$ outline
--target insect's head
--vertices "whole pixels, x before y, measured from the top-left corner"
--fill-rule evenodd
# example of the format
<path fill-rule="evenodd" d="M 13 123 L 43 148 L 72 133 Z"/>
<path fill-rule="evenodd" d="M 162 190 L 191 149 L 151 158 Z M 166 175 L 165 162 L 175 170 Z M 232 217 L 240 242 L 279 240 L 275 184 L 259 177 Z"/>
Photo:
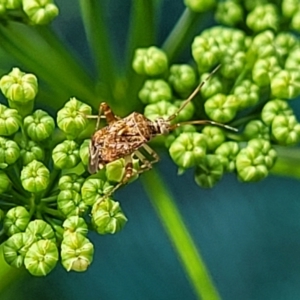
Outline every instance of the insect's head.
<path fill-rule="evenodd" d="M 164 119 L 161 117 L 159 118 L 158 118 L 152 123 L 154 123 L 157 134 L 162 134 L 164 135 L 169 133 L 170 131 L 170 123 L 169 121 Z"/>

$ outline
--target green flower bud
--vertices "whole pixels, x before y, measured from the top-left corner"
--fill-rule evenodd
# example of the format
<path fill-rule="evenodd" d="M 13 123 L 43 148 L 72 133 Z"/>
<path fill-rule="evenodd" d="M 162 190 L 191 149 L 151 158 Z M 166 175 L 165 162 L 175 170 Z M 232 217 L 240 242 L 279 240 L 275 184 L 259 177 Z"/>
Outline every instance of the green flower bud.
<path fill-rule="evenodd" d="M 136 73 L 143 75 L 155 76 L 163 73 L 167 70 L 168 66 L 168 59 L 164 51 L 154 46 L 152 46 L 148 48 L 140 48 L 135 50 L 134 58 L 133 61 L 132 66 Z"/>
<path fill-rule="evenodd" d="M 207 148 L 209 151 L 213 151 L 225 141 L 225 135 L 222 129 L 214 126 L 205 126 L 202 131 L 202 132 L 206 137 L 207 144 Z"/>
<path fill-rule="evenodd" d="M 232 79 L 237 78 L 237 77 L 245 67 L 246 55 L 245 53 L 241 51 L 237 52 L 233 51 L 229 48 L 225 53 L 221 60 L 222 62 L 221 74 L 226 78 Z"/>
<path fill-rule="evenodd" d="M 270 137 L 269 127 L 264 124 L 261 120 L 253 120 L 249 122 L 248 122 L 245 127 L 244 132 L 245 137 L 249 140 L 255 138 L 261 138 L 269 141 Z"/>
<path fill-rule="evenodd" d="M 238 174 L 239 178 L 243 181 L 249 182 L 253 182 L 261 180 L 265 178 L 268 174 L 269 169 L 273 166 L 276 156 L 275 150 L 271 148 L 271 144 L 267 141 L 260 139 L 250 140 L 247 147 L 241 150 L 238 154 L 236 158 L 236 167 Z"/>
<path fill-rule="evenodd" d="M 271 80 L 271 91 L 273 96 L 276 97 L 286 99 L 296 98 L 300 93 L 300 72 L 297 70 L 282 70 L 278 72 L 277 72 Z"/>
<path fill-rule="evenodd" d="M 4 193 L 9 190 L 12 184 L 9 178 L 4 171 L 0 170 L 0 195 Z"/>
<path fill-rule="evenodd" d="M 45 276 L 53 270 L 57 263 L 59 256 L 58 250 L 56 244 L 49 240 L 40 240 L 33 243 L 27 252 L 25 256 L 24 263 L 26 268 L 32 275 L 37 276 Z"/>
<path fill-rule="evenodd" d="M 20 155 L 20 150 L 18 146 L 15 142 L 2 137 L 0 137 L 0 168 L 4 169 L 10 165 L 11 165 L 16 162 Z"/>
<path fill-rule="evenodd" d="M 300 125 L 294 115 L 287 116 L 281 115 L 279 115 L 274 117 L 272 124 L 272 134 L 275 139 L 279 144 L 287 146 L 294 145 L 296 145 L 300 140 Z"/>
<path fill-rule="evenodd" d="M 69 140 L 65 140 L 65 141 L 59 144 L 53 149 L 52 154 L 52 158 L 55 166 L 60 169 L 69 169 L 75 167 L 80 161 L 79 152 L 79 148 L 78 144 L 74 141 Z"/>
<path fill-rule="evenodd" d="M 294 50 L 298 49 L 299 51 L 299 48 L 295 48 L 299 45 L 299 43 L 297 39 L 293 34 L 285 32 L 281 32 L 276 36 L 275 41 L 275 46 L 277 51 L 281 56 L 282 57 L 286 57 L 290 52 L 291 54 L 291 50 L 296 49 Z"/>
<path fill-rule="evenodd" d="M 83 213 L 87 210 L 87 206 L 86 205 L 83 201 L 79 193 L 74 190 L 63 190 L 58 194 L 57 201 L 59 210 L 67 217 L 83 215 Z"/>
<path fill-rule="evenodd" d="M 163 100 L 168 101 L 170 101 L 172 97 L 172 92 L 170 87 L 167 82 L 161 79 L 149 79 L 151 80 L 146 80 L 142 88 L 139 93 L 139 97 L 142 102 L 146 104 L 152 103 L 156 103 Z"/>
<path fill-rule="evenodd" d="M 288 55 L 288 56 L 285 62 L 285 69 L 299 69 L 300 67 L 300 48 L 295 48 L 295 49 L 289 52 Z"/>
<path fill-rule="evenodd" d="M 262 59 L 271 57 L 272 56 L 276 57 L 277 56 L 277 52 L 275 47 L 274 42 L 275 37 L 273 32 L 271 30 L 267 30 L 260 33 L 258 34 L 254 37 L 250 46 L 250 53 L 254 54 L 255 55 L 255 59 L 258 58 L 262 58 Z"/>
<path fill-rule="evenodd" d="M 263 161 L 260 161 L 256 162 L 257 158 L 256 155 L 258 151 L 253 151 L 253 149 L 250 149 L 246 148 L 241 150 L 237 156 L 236 165 L 237 170 L 239 177 L 240 180 L 248 182 L 252 182 L 259 181 L 267 177 L 268 173 L 268 168 L 265 166 Z"/>
<path fill-rule="evenodd" d="M 31 242 L 35 242 L 41 240 L 41 239 L 48 240 L 55 242 L 56 240 L 55 234 L 53 230 L 49 224 L 43 220 L 37 219 L 32 221 L 28 224 L 28 225 L 25 232 L 27 233 L 31 240 Z"/>
<path fill-rule="evenodd" d="M 207 1 L 201 0 L 184 0 L 184 4 L 190 9 L 195 12 L 205 12 L 213 8 L 216 4 L 216 0 L 205 0 Z"/>
<path fill-rule="evenodd" d="M 84 236 L 78 233 L 73 234 L 65 235 L 61 245 L 61 253 L 62 263 L 64 267 L 68 272 L 72 270 L 77 272 L 81 272 L 86 271 L 89 266 L 92 262 L 94 253 L 94 247 L 92 243 Z"/>
<path fill-rule="evenodd" d="M 6 262 L 10 265 L 14 267 L 19 268 L 23 266 L 24 260 L 25 255 L 28 249 L 28 236 L 25 232 L 21 232 L 13 235 L 4 242 L 3 247 L 3 255 Z"/>
<path fill-rule="evenodd" d="M 203 98 L 206 99 L 207 99 L 219 93 L 223 93 L 222 92 L 224 88 L 223 83 L 224 82 L 217 77 L 218 76 L 213 76 L 210 80 L 206 82 L 206 84 L 202 87 L 200 92 Z M 201 75 L 201 82 L 205 80 L 209 74 L 210 73 L 205 73 Z"/>
<path fill-rule="evenodd" d="M 253 139 L 248 142 L 248 148 L 252 147 L 260 151 L 263 156 L 264 162 L 268 169 L 271 169 L 276 161 L 277 155 L 276 151 L 273 149 L 269 141 L 265 141 L 267 140 L 256 138 L 258 139 Z"/>
<path fill-rule="evenodd" d="M 287 18 L 292 18 L 299 8 L 299 1 L 297 0 L 284 0 L 282 1 L 282 5 L 281 7 L 283 16 Z"/>
<path fill-rule="evenodd" d="M 293 115 L 293 111 L 287 102 L 279 99 L 275 99 L 270 101 L 266 103 L 261 112 L 261 118 L 266 125 L 270 126 L 276 116 L 281 115 L 288 116 Z"/>
<path fill-rule="evenodd" d="M 9 136 L 13 134 L 19 130 L 19 127 L 21 123 L 21 117 L 18 113 L 18 111 L 14 109 L 10 109 L 5 106 L 1 104 L 0 105 L 0 135 L 3 136 Z"/>
<path fill-rule="evenodd" d="M 182 122 L 191 120 L 195 112 L 195 107 L 193 103 L 191 102 L 190 102 L 181 110 L 176 118 L 177 123 L 178 122 Z M 185 101 L 177 100 L 174 103 L 175 106 L 179 109 L 183 103 Z"/>
<path fill-rule="evenodd" d="M 52 0 L 22 0 L 23 5 L 23 9 L 25 13 L 29 18 L 32 22 L 33 24 L 38 25 L 44 25 L 48 24 L 58 15 L 59 11 L 58 7 L 54 4 Z"/>
<path fill-rule="evenodd" d="M 53 118 L 46 112 L 42 110 L 37 110 L 31 115 L 27 116 L 24 120 L 24 128 L 29 137 L 34 141 L 38 142 L 46 139 L 50 137 L 52 134 L 55 128 L 55 123 Z"/>
<path fill-rule="evenodd" d="M 235 1 L 229 0 L 230 1 L 219 2 L 217 8 L 215 15 L 216 20 L 220 23 L 225 24 L 223 25 L 233 26 L 243 21 L 244 17 L 243 15 L 243 11 L 242 6 L 235 2 Z"/>
<path fill-rule="evenodd" d="M 50 174 L 49 170 L 45 167 L 43 163 L 34 160 L 31 162 L 26 166 L 24 166 L 21 172 L 21 179 L 22 185 L 24 189 L 30 192 L 35 193 L 41 192 L 47 188 L 50 180 Z"/>
<path fill-rule="evenodd" d="M 246 36 L 244 32 L 240 30 L 231 28 L 226 28 L 223 26 L 214 26 L 203 31 L 201 35 L 204 38 L 209 38 L 213 37 L 218 44 L 223 53 L 227 48 L 237 49 L 235 50 L 237 51 L 244 51 L 245 49 L 245 42 Z"/>
<path fill-rule="evenodd" d="M 209 154 L 204 157 L 198 165 L 195 170 L 195 180 L 197 184 L 201 187 L 206 188 L 210 188 L 212 187 L 222 178 L 223 174 L 223 165 L 222 165 L 220 160 L 219 160 L 218 156 Z"/>
<path fill-rule="evenodd" d="M 91 115 L 92 111 L 91 107 L 79 101 L 75 98 L 71 98 L 65 105 L 62 109 L 58 111 L 57 116 L 57 123 L 59 128 L 67 135 L 68 139 L 74 139 L 78 137 L 87 126 L 88 122 L 86 115 Z"/>
<path fill-rule="evenodd" d="M 70 217 L 64 221 L 63 225 L 64 231 L 65 229 L 64 236 L 75 233 L 82 234 L 80 235 L 86 236 L 88 232 L 88 227 L 84 219 L 80 217 L 76 216 L 72 216 Z"/>
<path fill-rule="evenodd" d="M 206 154 L 207 143 L 205 135 L 200 133 L 194 132 L 184 132 L 179 135 L 172 144 L 169 150 L 170 155 L 174 162 L 180 167 L 186 169 L 197 165 L 200 161 Z"/>
<path fill-rule="evenodd" d="M 240 149 L 238 143 L 230 141 L 222 143 L 215 151 L 215 154 L 219 159 L 222 165 L 223 165 L 223 169 L 228 172 L 232 172 L 235 171 L 235 165 L 236 157 Z"/>
<path fill-rule="evenodd" d="M 124 179 L 125 171 L 125 161 L 123 158 L 116 160 L 107 164 L 106 167 L 106 177 L 109 182 L 120 182 Z M 133 159 L 133 171 L 136 172 L 139 168 L 139 160 L 137 159 Z M 138 178 L 138 174 L 137 173 L 131 177 L 129 181 L 130 183 Z"/>
<path fill-rule="evenodd" d="M 1 17 L 5 15 L 6 13 L 6 1 L 8 0 L 4 0 L 0 1 L 0 15 Z"/>
<path fill-rule="evenodd" d="M 300 30 L 300 8 L 298 8 L 298 10 L 294 15 L 292 19 L 291 24 L 290 23 L 291 28 L 299 32 Z"/>
<path fill-rule="evenodd" d="M 258 86 L 251 81 L 249 80 L 243 80 L 239 85 L 235 86 L 233 93 L 238 99 L 239 105 L 239 109 L 242 109 L 253 106 L 259 101 L 259 93 L 260 91 Z"/>
<path fill-rule="evenodd" d="M 101 201 L 101 200 L 105 194 L 109 193 L 113 188 L 113 186 L 107 181 L 101 180 L 103 179 L 93 178 L 88 178 L 84 183 L 81 190 L 82 198 L 82 199 L 86 205 L 92 206 L 93 204 L 99 200 Z"/>
<path fill-rule="evenodd" d="M 39 146 L 36 142 L 28 140 L 23 140 L 25 139 L 21 140 L 19 144 L 21 149 L 20 152 L 21 157 L 23 165 L 27 165 L 34 160 L 41 161 L 41 162 L 44 161 L 45 156 L 45 152 L 44 149 Z"/>
<path fill-rule="evenodd" d="M 160 101 L 160 102 L 153 104 L 149 104 L 145 107 L 144 114 L 147 118 L 151 120 L 155 120 L 160 117 L 166 119 L 170 116 L 174 114 L 178 109 L 175 105 L 170 103 L 166 101 Z"/>
<path fill-rule="evenodd" d="M 4 218 L 3 227 L 7 235 L 10 236 L 20 232 L 24 232 L 30 220 L 30 215 L 28 211 L 22 206 L 18 206 L 9 210 Z"/>
<path fill-rule="evenodd" d="M 34 103 L 33 101 L 36 96 L 38 89 L 38 85 L 36 76 L 32 74 L 27 74 L 21 71 L 17 68 L 13 68 L 11 72 L 7 75 L 3 76 L 0 81 L 0 87 L 2 92 L 8 100 L 10 108 L 16 108 L 21 116 L 24 116 L 31 113 L 33 108 Z"/>
<path fill-rule="evenodd" d="M 87 140 L 84 140 L 80 147 L 79 151 L 79 155 L 82 162 L 85 166 L 87 166 L 89 162 L 89 158 L 90 154 L 89 153 L 89 149 L 90 139 L 85 139 Z"/>
<path fill-rule="evenodd" d="M 22 4 L 22 0 L 6 0 L 6 8 L 9 9 L 16 9 L 21 8 Z"/>
<path fill-rule="evenodd" d="M 211 119 L 217 122 L 224 123 L 231 121 L 235 117 L 239 105 L 239 101 L 235 95 L 229 95 L 227 96 L 223 94 L 217 94 L 207 100 L 204 104 L 204 108 L 206 113 L 209 117 Z"/>
<path fill-rule="evenodd" d="M 259 87 L 269 85 L 270 81 L 270 78 L 272 78 L 276 72 L 280 71 L 280 67 L 276 57 L 271 56 L 271 57 L 266 58 L 262 59 L 258 59 L 255 63 L 252 70 L 252 76 L 253 80 Z"/>
<path fill-rule="evenodd" d="M 196 36 L 192 44 L 192 55 L 197 64 L 198 68 L 200 72 L 206 72 L 210 70 L 212 66 L 216 65 L 220 60 L 222 54 L 217 42 L 212 37 L 204 38 L 201 36 Z"/>
<path fill-rule="evenodd" d="M 68 174 L 63 176 L 59 179 L 58 186 L 60 190 L 73 190 L 79 193 L 80 193 L 81 189 L 82 186 L 85 180 L 84 178 L 76 174 Z"/>
<path fill-rule="evenodd" d="M 93 205 L 92 212 L 92 223 L 96 230 L 100 234 L 114 234 L 122 230 L 126 223 L 127 219 L 124 214 L 120 206 L 119 202 L 114 201 L 108 198 L 104 200 L 99 200 Z"/>
<path fill-rule="evenodd" d="M 165 140 L 165 144 L 166 148 L 170 148 L 171 145 L 180 134 L 184 132 L 196 132 L 196 130 L 195 126 L 188 124 L 187 125 L 183 125 L 179 127 L 174 130 L 169 134 L 166 136 Z"/>
<path fill-rule="evenodd" d="M 196 83 L 196 75 L 194 70 L 190 65 L 186 64 L 175 64 L 170 67 L 169 83 L 170 82 L 174 90 L 178 93 L 183 96 L 188 96 L 192 90 Z"/>
<path fill-rule="evenodd" d="M 252 10 L 248 15 L 246 21 L 247 26 L 255 32 L 258 32 L 263 31 L 269 29 L 277 30 L 279 24 L 279 18 L 276 6 L 272 4 L 266 4 L 264 5 L 259 5 Z"/>

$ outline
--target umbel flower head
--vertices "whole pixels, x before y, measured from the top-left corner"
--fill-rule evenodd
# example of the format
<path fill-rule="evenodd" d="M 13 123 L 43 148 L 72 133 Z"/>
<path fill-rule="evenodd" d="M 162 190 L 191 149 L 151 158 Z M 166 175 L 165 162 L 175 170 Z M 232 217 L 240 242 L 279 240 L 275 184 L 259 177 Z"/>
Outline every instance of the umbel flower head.
<path fill-rule="evenodd" d="M 84 272 L 93 261 L 94 247 L 92 243 L 87 237 L 88 231 L 92 229 L 101 234 L 113 234 L 119 232 L 124 226 L 127 220 L 118 202 L 111 200 L 105 200 L 105 196 L 121 181 L 124 175 L 124 160 L 115 161 L 107 169 L 92 177 L 87 171 L 87 165 L 89 158 L 89 146 L 90 140 L 85 140 L 80 137 L 83 132 L 91 123 L 86 116 L 91 114 L 91 107 L 73 98 L 57 113 L 57 127 L 53 118 L 45 111 L 39 109 L 24 113 L 14 108 L 10 108 L 4 105 L 0 104 L 0 185 L 1 203 L 5 208 L 0 210 L 0 221 L 3 227 L 2 233 L 7 237 L 4 243 L 4 258 L 11 265 L 18 268 L 25 267 L 33 276 L 46 276 L 54 269 L 59 260 L 67 271 Z M 14 70 L 13 74 L 5 75 L 0 81 L 0 88 L 13 99 L 9 100 L 19 101 L 22 97 L 26 100 L 30 101 L 36 96 L 29 93 L 33 91 L 37 92 L 37 86 L 29 84 L 37 83 L 33 74 L 29 76 L 19 70 Z M 18 82 L 16 87 L 11 87 L 13 79 Z"/>
<path fill-rule="evenodd" d="M 0 221 L 4 258 L 11 266 L 27 269 L 33 276 L 47 276 L 59 262 L 68 271 L 84 272 L 91 265 L 95 250 L 89 234 L 91 230 L 101 235 L 118 233 L 126 226 L 127 218 L 122 209 L 122 199 L 116 201 L 114 192 L 126 183 L 130 183 L 149 168 L 159 159 L 147 144 L 157 133 L 170 131 L 169 135 L 159 137 L 154 145 L 165 145 L 180 174 L 188 170 L 194 174 L 195 183 L 201 188 L 212 188 L 229 172 L 243 182 L 257 182 L 267 177 L 286 147 L 300 145 L 300 124 L 291 104 L 300 94 L 300 44 L 299 40 L 300 16 L 298 0 L 283 0 L 279 8 L 269 1 L 245 1 L 185 0 L 186 9 L 182 18 L 161 48 L 153 45 L 146 47 L 151 37 L 146 34 L 139 43 L 143 48 L 132 49 L 139 34 L 133 34 L 129 53 L 134 54 L 131 66 L 134 71 L 114 73 L 114 68 L 100 55 L 109 53 L 105 47 L 96 60 L 103 69 L 96 83 L 77 66 L 47 29 L 25 27 L 48 24 L 59 12 L 52 0 L 0 0 L 0 18 L 5 25 L 3 47 L 24 58 L 32 57 L 33 67 L 45 82 L 39 87 L 37 77 L 15 68 L 0 79 L 0 88 L 7 101 L 0 106 Z M 140 124 L 134 114 L 127 118 L 118 117 L 103 103 L 98 115 L 94 116 L 89 100 L 95 109 L 102 100 L 122 112 L 127 104 L 133 106 L 139 98 L 144 109 L 145 123 Z M 190 45 L 184 45 L 184 41 L 200 13 L 210 10 L 221 25 L 205 29 L 194 37 Z M 33 33 L 36 42 L 22 47 L 19 30 L 9 31 L 15 26 Z M 54 91 L 58 112 L 48 112 L 46 108 L 51 105 L 50 90 Z M 186 60 L 184 54 L 179 60 L 177 55 L 184 46 L 190 46 L 191 59 Z M 89 173 L 89 166 L 102 164 L 103 168 L 93 175 Z M 46 97 L 47 105 L 36 104 L 34 100 Z M 70 96 L 69 100 L 60 98 L 60 91 Z M 51 81 L 58 76 L 57 86 L 51 86 Z M 121 98 L 129 91 L 128 99 Z M 44 84 L 52 88 L 45 91 Z M 142 137 L 141 149 L 137 146 Z M 92 135 L 96 124 L 97 133 Z M 27 60 L 23 65 L 30 66 Z"/>

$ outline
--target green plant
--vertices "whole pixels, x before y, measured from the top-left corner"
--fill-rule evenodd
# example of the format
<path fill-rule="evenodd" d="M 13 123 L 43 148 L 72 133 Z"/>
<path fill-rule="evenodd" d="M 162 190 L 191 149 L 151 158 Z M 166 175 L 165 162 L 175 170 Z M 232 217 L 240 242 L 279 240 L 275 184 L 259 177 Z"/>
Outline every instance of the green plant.
<path fill-rule="evenodd" d="M 91 176 L 86 172 L 89 139 L 93 133 L 94 123 L 86 119 L 104 98 L 121 116 L 141 108 L 143 102 L 145 116 L 150 119 L 171 116 L 183 101 L 217 64 L 221 63 L 221 68 L 203 87 L 200 93 L 178 116 L 177 122 L 208 118 L 216 122 L 227 123 L 239 129 L 237 134 L 212 126 L 201 128 L 190 125 L 181 126 L 168 136 L 157 141 L 156 146 L 166 146 L 180 173 L 194 167 L 196 184 L 205 188 L 214 186 L 226 172 L 235 172 L 242 182 L 262 181 L 271 171 L 285 175 L 287 166 L 297 164 L 296 149 L 289 150 L 287 146 L 298 145 L 300 137 L 300 126 L 288 101 L 300 96 L 300 43 L 295 31 L 299 31 L 299 8 L 296 1 L 283 0 L 279 8 L 266 1 L 185 1 L 187 8 L 169 36 L 160 48 L 155 45 L 155 30 L 154 17 L 159 1 L 133 1 L 126 59 L 122 71 L 117 68 L 106 26 L 102 22 L 103 8 L 98 1 L 79 1 L 86 33 L 95 62 L 97 76 L 93 81 L 78 62 L 71 56 L 48 26 L 38 26 L 48 24 L 58 13 L 58 8 L 50 1 L 5 1 L 0 5 L 1 19 L 0 34 L 3 39 L 0 47 L 22 63 L 24 67 L 34 74 L 26 73 L 17 68 L 1 78 L 0 87 L 9 104 L 0 106 L 1 221 L 4 225 L 0 235 L 6 261 L 16 267 L 24 266 L 35 276 L 47 275 L 60 259 L 66 270 L 85 271 L 93 259 L 93 245 L 87 237 L 88 230 L 94 229 L 100 234 L 115 233 L 123 228 L 127 220 L 118 202 L 109 198 L 102 202 L 102 197 L 122 179 L 124 164 L 122 160 L 113 162 L 97 174 Z M 218 294 L 175 205 L 158 175 L 152 171 L 142 176 L 145 188 L 182 260 L 184 267 L 197 294 L 205 299 L 218 299 Z M 217 21 L 229 27 L 215 26 L 196 33 L 190 42 L 186 40 L 187 33 L 198 28 L 197 21 L 202 19 L 208 10 L 214 12 Z M 192 62 L 178 63 L 177 56 L 191 42 Z M 59 111 L 54 119 L 46 110 L 35 109 L 35 103 L 47 103 Z M 294 176 L 299 177 L 299 171 L 294 170 Z M 150 183 L 156 186 L 155 193 Z M 44 85 L 38 85 L 40 79 Z"/>

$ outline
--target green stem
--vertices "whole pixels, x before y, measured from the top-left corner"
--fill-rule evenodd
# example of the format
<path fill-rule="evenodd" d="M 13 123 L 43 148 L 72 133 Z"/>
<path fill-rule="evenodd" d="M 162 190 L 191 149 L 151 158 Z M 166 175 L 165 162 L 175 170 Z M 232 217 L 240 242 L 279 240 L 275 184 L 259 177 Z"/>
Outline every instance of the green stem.
<path fill-rule="evenodd" d="M 274 146 L 275 149 L 278 155 L 277 161 L 276 162 L 271 171 L 271 173 L 279 176 L 292 177 L 298 179 L 300 179 L 300 149 L 298 148 L 294 148 L 278 146 Z"/>
<path fill-rule="evenodd" d="M 23 188 L 20 178 L 20 173 L 16 164 L 16 163 L 12 166 L 10 166 L 5 170 L 7 175 L 11 181 L 14 187 L 18 193 L 26 198 L 29 194 Z"/>
<path fill-rule="evenodd" d="M 38 34 L 29 27 L 11 22 L 6 26 L 0 26 L 1 44 L 0 46 L 19 61 L 26 67 L 37 75 L 37 77 L 45 80 L 49 86 L 55 85 L 55 94 L 61 95 L 60 97 L 51 101 L 52 106 L 61 107 L 61 101 L 67 99 L 74 94 L 81 99 L 83 99 L 87 102 L 92 103 L 95 97 L 94 90 L 94 85 L 91 85 L 91 81 L 82 80 L 82 76 L 78 77 L 76 72 L 72 71 L 73 64 L 69 65 L 68 60 L 60 56 L 61 52 L 53 50 L 55 49 L 50 45 L 51 41 L 45 41 L 42 36 Z M 83 68 L 80 73 L 84 73 Z"/>
<path fill-rule="evenodd" d="M 49 183 L 46 190 L 42 193 L 41 197 L 43 198 L 43 197 L 48 195 L 54 187 L 58 180 L 57 179 L 60 175 L 61 174 L 61 170 L 54 167 L 51 171 Z"/>
<path fill-rule="evenodd" d="M 58 201 L 57 200 L 57 195 L 53 196 L 47 197 L 41 199 L 41 202 L 46 203 L 50 203 Z"/>
<path fill-rule="evenodd" d="M 100 83 L 100 76 L 101 78 L 101 83 L 98 87 L 98 94 L 101 95 L 102 99 L 108 98 L 110 102 L 114 101 L 112 94 L 116 84 L 116 79 L 115 74 L 118 74 L 115 70 L 115 59 L 111 43 L 108 34 L 107 26 L 104 21 L 103 4 L 97 0 L 79 0 L 81 10 L 81 14 L 89 46 L 90 46 L 94 57 L 97 71 L 98 83 Z"/>
<path fill-rule="evenodd" d="M 29 204 L 29 199 L 21 195 L 17 192 L 12 189 L 11 188 L 10 193 L 13 197 L 13 199 L 17 199 L 18 200 L 23 204 Z"/>
<path fill-rule="evenodd" d="M 145 189 L 168 235 L 176 250 L 178 255 L 198 298 L 204 300 L 214 300 L 221 299 L 211 279 L 203 259 L 186 227 L 178 209 L 168 190 L 164 187 L 163 182 L 158 173 L 153 170 L 145 173 L 141 178 Z"/>
<path fill-rule="evenodd" d="M 43 206 L 42 209 L 43 213 L 46 213 L 51 215 L 59 219 L 64 220 L 65 218 L 61 212 L 56 209 L 53 209 L 46 206 Z"/>
<path fill-rule="evenodd" d="M 173 61 L 176 56 L 183 50 L 183 48 L 190 45 L 189 39 L 190 40 L 194 34 L 194 30 L 192 30 L 196 24 L 197 26 L 199 21 L 205 15 L 191 11 L 189 8 L 186 8 L 175 26 L 165 41 L 162 47 L 165 52 L 166 52 L 168 57 L 170 61 Z"/>
<path fill-rule="evenodd" d="M 44 39 L 52 50 L 52 51 L 57 52 L 57 56 L 68 66 L 68 70 L 74 74 L 76 74 L 76 77 L 82 82 L 82 86 L 88 87 L 92 88 L 94 86 L 94 82 L 92 80 L 87 74 L 87 71 L 83 72 L 84 68 L 82 64 L 79 59 L 77 61 L 74 55 L 70 55 L 70 50 L 66 48 L 63 42 L 59 40 L 57 36 L 54 33 L 51 27 L 45 26 L 34 26 L 31 30 L 35 30 L 38 34 L 40 36 Z"/>
<path fill-rule="evenodd" d="M 156 17 L 155 14 L 155 7 L 156 5 L 154 0 L 139 0 L 131 2 L 130 25 L 127 37 L 127 45 L 125 67 L 126 72 L 123 93 L 119 98 L 125 100 L 126 106 L 123 110 L 131 111 L 141 108 L 141 103 L 137 96 L 138 92 L 140 89 L 144 80 L 144 77 L 136 74 L 132 67 L 132 62 L 135 50 L 142 47 L 148 47 L 155 44 L 156 29 L 155 22 Z M 130 101 L 126 101 L 126 99 L 130 99 Z"/>

